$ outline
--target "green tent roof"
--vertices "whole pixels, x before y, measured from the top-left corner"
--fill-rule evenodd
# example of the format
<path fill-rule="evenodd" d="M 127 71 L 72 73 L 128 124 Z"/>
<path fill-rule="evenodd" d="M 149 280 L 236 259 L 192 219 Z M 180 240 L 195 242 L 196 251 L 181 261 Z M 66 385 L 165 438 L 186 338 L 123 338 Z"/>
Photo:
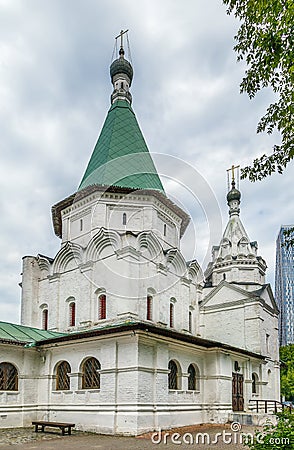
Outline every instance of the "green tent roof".
<path fill-rule="evenodd" d="M 149 189 L 164 192 L 161 182 L 134 113 L 129 103 L 124 100 L 118 100 L 113 103 L 108 113 L 100 135 L 97 142 L 86 170 L 79 187 L 79 190 L 91 185 L 114 186 L 124 187 L 138 189 Z"/>
<path fill-rule="evenodd" d="M 67 333 L 54 332 L 25 326 L 11 323 L 5 322 L 0 321 L 0 340 L 4 340 L 22 343 L 34 343 L 38 341 L 54 337 L 63 336 Z"/>

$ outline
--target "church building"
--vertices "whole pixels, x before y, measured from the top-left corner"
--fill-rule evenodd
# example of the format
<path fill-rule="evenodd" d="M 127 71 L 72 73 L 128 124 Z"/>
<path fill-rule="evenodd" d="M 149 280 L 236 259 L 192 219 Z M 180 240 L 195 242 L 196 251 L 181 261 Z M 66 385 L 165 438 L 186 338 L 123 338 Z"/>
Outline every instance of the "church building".
<path fill-rule="evenodd" d="M 147 431 L 199 423 L 225 423 L 236 414 L 251 414 L 251 399 L 279 400 L 278 310 L 269 284 L 265 282 L 266 263 L 258 253 L 257 243 L 250 240 L 240 218 L 241 195 L 233 178 L 232 187 L 227 196 L 229 219 L 220 243 L 212 248 L 212 258 L 204 274 L 196 260 L 186 262 L 179 245 L 190 220 L 186 212 L 167 197 L 132 108 L 131 86 L 133 77 L 133 69 L 121 45 L 118 57 L 109 67 L 113 89 L 110 108 L 78 190 L 52 207 L 52 217 L 55 234 L 60 240 L 60 250 L 53 258 L 41 254 L 23 257 L 21 312 L 21 325 L 0 321 L 0 427 L 21 427 L 31 425 L 32 419 L 75 423 L 77 429 L 101 433 L 136 435 Z"/>

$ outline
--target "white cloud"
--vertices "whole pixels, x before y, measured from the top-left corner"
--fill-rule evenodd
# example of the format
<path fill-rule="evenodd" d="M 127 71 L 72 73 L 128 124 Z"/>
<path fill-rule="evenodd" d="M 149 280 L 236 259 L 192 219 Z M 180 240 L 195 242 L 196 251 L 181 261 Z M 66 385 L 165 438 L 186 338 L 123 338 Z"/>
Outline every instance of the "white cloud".
<path fill-rule="evenodd" d="M 53 0 L 48 2 L 33 0 L 0 1 L 0 148 L 1 225 L 0 262 L 0 312 L 2 320 L 19 321 L 21 257 L 26 254 L 44 253 L 54 257 L 60 243 L 53 233 L 50 214 L 50 206 L 75 191 L 82 176 L 107 112 L 111 90 L 109 67 L 114 40 L 121 28 L 129 28 L 135 77 L 132 87 L 133 105 L 150 150 L 176 156 L 191 164 L 203 175 L 214 192 L 222 210 L 223 218 L 227 221 L 226 190 L 226 170 L 232 163 L 245 165 L 270 148 L 274 141 L 272 137 L 255 135 L 257 122 L 272 97 L 269 92 L 264 92 L 252 101 L 238 91 L 244 68 L 241 64 L 236 64 L 236 56 L 232 49 L 238 25 L 234 18 L 226 15 L 225 8 L 219 0 L 186 0 L 180 3 L 169 0 L 128 0 L 123 3 L 117 0 L 71 0 Z M 242 218 L 251 239 L 259 241 L 259 253 L 266 258 L 269 268 L 270 280 L 273 281 L 275 240 L 281 223 L 293 223 L 291 198 L 293 167 L 289 167 L 283 176 L 276 175 L 261 183 L 242 182 Z M 209 233 L 204 212 L 189 196 L 186 206 L 195 224 L 195 231 L 191 225 L 182 249 L 188 254 L 188 241 L 196 235 L 196 250 L 199 260 L 204 257 Z M 170 193 L 184 202 L 184 195 L 174 186 Z"/>

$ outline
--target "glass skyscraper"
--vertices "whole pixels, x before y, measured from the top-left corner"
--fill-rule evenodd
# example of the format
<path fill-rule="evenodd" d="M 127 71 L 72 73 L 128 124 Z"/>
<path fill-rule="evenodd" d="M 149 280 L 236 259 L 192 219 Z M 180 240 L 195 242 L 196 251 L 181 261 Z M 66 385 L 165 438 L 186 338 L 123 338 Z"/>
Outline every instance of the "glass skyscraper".
<path fill-rule="evenodd" d="M 294 225 L 282 225 L 276 243 L 276 260 L 275 283 L 275 295 L 278 306 L 280 310 L 279 323 L 279 335 L 280 345 L 294 344 L 294 247 L 288 247 L 284 245 L 285 241 L 284 229 L 285 230 L 293 227 Z"/>

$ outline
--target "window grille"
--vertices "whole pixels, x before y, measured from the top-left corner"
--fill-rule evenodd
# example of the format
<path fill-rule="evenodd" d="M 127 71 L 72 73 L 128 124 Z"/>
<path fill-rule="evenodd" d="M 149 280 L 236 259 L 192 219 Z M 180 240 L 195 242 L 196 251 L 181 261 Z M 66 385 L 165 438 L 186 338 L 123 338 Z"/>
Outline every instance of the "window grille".
<path fill-rule="evenodd" d="M 76 322 L 76 306 L 74 302 L 71 302 L 69 305 L 69 325 L 71 326 L 75 326 Z"/>
<path fill-rule="evenodd" d="M 42 312 L 42 327 L 44 330 L 48 330 L 48 309 L 44 309 Z"/>
<path fill-rule="evenodd" d="M 171 360 L 168 365 L 169 371 L 170 371 L 168 375 L 168 386 L 170 390 L 177 390 L 178 388 L 178 371 L 177 366 L 175 362 Z"/>
<path fill-rule="evenodd" d="M 152 320 L 152 296 L 148 295 L 147 298 L 147 320 Z"/>
<path fill-rule="evenodd" d="M 172 303 L 170 303 L 170 327 L 173 328 L 174 326 L 174 304 Z"/>
<path fill-rule="evenodd" d="M 10 363 L 4 362 L 0 364 L 0 391 L 17 391 L 18 389 L 18 372 L 15 366 Z"/>
<path fill-rule="evenodd" d="M 192 365 L 194 364 L 190 364 L 188 368 L 188 375 L 189 373 L 188 382 L 188 390 L 196 390 L 196 371 L 194 366 Z"/>
<path fill-rule="evenodd" d="M 102 368 L 98 360 L 92 357 L 86 360 L 83 364 L 82 373 L 82 388 L 85 389 L 100 389 L 100 375 L 98 371 Z"/>
<path fill-rule="evenodd" d="M 99 296 L 99 319 L 106 319 L 106 296 L 107 295 L 103 294 Z"/>
<path fill-rule="evenodd" d="M 71 368 L 68 362 L 64 361 L 63 361 L 58 364 L 56 372 L 56 390 L 69 390 L 70 388 L 70 379 L 68 374 L 71 372 Z"/>

